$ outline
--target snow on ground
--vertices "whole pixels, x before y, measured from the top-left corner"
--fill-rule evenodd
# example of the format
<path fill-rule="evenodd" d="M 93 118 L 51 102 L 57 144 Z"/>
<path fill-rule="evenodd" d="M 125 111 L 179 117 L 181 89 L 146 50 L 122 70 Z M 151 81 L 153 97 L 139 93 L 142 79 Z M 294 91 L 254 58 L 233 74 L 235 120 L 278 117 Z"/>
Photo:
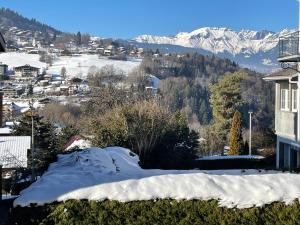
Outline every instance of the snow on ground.
<path fill-rule="evenodd" d="M 197 199 L 204 200 L 215 199 L 219 200 L 220 206 L 244 208 L 255 206 L 260 206 L 277 201 L 281 201 L 288 203 L 300 198 L 300 174 L 283 173 L 275 171 L 239 170 L 220 170 L 212 171 L 190 170 L 142 170 L 138 164 L 139 158 L 128 150 L 123 148 L 115 147 L 102 149 L 96 148 L 91 148 L 84 151 L 71 153 L 64 155 L 59 155 L 58 161 L 50 165 L 49 169 L 44 175 L 28 188 L 21 192 L 21 196 L 15 200 L 14 205 L 27 206 L 31 203 L 35 203 L 39 205 L 56 201 L 65 201 L 69 199 L 77 199 L 102 200 L 106 199 L 115 200 L 123 202 L 139 200 L 145 200 L 169 198 L 178 200 L 185 199 Z"/>
<path fill-rule="evenodd" d="M 104 57 L 102 58 L 98 58 L 98 55 L 82 55 L 78 56 L 63 56 L 54 61 L 53 65 L 49 68 L 47 72 L 50 74 L 61 74 L 61 70 L 64 66 L 66 68 L 67 76 L 69 77 L 73 77 L 78 76 L 76 77 L 86 78 L 90 67 L 95 66 L 99 68 L 103 67 L 107 65 L 111 65 L 124 71 L 127 73 L 139 65 L 141 61 L 139 60 L 131 60 L 127 61 L 111 60 L 109 59 Z"/>
<path fill-rule="evenodd" d="M 230 156 L 221 156 L 217 155 L 215 156 L 204 156 L 197 159 L 200 160 L 215 160 L 232 159 L 261 159 L 265 158 L 263 156 L 255 155 L 246 155 Z"/>
<path fill-rule="evenodd" d="M 15 67 L 22 66 L 28 64 L 35 67 L 41 68 L 46 68 L 46 64 L 42 62 L 39 61 L 39 55 L 37 54 L 31 54 L 12 52 L 6 52 L 8 53 L 4 53 L 0 54 L 0 62 L 9 66 L 9 69 L 13 69 Z"/>
<path fill-rule="evenodd" d="M 2 200 L 8 200 L 15 199 L 19 196 L 17 195 L 2 195 Z"/>
<path fill-rule="evenodd" d="M 55 59 L 52 66 L 49 67 L 47 71 L 48 74 L 61 74 L 62 67 L 66 68 L 68 78 L 78 76 L 82 78 L 86 78 L 90 67 L 95 66 L 99 68 L 108 65 L 112 65 L 119 69 L 123 70 L 126 73 L 128 73 L 141 64 L 141 59 L 135 59 L 130 57 L 128 61 L 112 60 L 106 57 L 98 58 L 98 55 L 86 55 L 72 56 L 62 56 Z M 10 69 L 13 69 L 14 67 L 21 66 L 28 64 L 35 67 L 42 69 L 48 66 L 44 63 L 39 61 L 39 54 L 32 54 L 12 52 L 0 54 L 0 62 L 8 65 Z"/>

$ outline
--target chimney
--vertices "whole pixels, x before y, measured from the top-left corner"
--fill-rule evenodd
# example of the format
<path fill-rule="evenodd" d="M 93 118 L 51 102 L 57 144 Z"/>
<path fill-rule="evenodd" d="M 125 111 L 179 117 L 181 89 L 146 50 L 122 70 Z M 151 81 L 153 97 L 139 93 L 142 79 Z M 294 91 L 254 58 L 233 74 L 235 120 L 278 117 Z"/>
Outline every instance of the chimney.
<path fill-rule="evenodd" d="M 0 92 L 0 126 L 2 129 L 3 125 L 3 92 Z"/>

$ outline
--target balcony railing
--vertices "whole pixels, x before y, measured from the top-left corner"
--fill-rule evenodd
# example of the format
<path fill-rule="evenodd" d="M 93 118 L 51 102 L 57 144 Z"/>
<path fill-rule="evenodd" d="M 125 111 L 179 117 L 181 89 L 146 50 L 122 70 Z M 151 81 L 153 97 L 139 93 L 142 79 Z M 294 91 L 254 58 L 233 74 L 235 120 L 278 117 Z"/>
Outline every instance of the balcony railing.
<path fill-rule="evenodd" d="M 281 62 L 298 62 L 300 61 L 299 36 L 299 31 L 293 33 L 279 38 L 279 52 L 278 61 Z"/>

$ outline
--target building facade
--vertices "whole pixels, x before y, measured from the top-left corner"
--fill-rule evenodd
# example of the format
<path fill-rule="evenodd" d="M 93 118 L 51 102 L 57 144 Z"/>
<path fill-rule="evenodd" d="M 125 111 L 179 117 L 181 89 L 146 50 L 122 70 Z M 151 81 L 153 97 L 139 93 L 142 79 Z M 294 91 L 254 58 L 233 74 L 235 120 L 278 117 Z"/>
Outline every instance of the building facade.
<path fill-rule="evenodd" d="M 16 79 L 17 78 L 34 78 L 38 76 L 39 72 L 40 69 L 35 67 L 29 66 L 31 65 L 26 65 L 22 66 L 16 67 L 14 69 Z"/>
<path fill-rule="evenodd" d="M 264 78 L 266 81 L 275 81 L 275 131 L 277 136 L 276 155 L 276 165 L 278 169 L 300 170 L 300 91 L 299 89 L 300 85 L 299 75 L 300 71 L 299 31 L 284 37 L 281 37 L 279 43 L 279 51 L 278 62 L 282 64 L 283 69 Z"/>

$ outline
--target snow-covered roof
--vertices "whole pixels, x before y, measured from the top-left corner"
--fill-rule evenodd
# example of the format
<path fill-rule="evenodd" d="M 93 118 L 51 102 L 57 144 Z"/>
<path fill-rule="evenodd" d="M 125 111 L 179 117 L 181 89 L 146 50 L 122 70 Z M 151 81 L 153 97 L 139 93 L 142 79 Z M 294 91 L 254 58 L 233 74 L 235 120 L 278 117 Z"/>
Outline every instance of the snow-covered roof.
<path fill-rule="evenodd" d="M 31 137 L 29 136 L 0 136 L 0 163 L 3 167 L 4 168 L 12 168 L 27 167 L 27 153 L 28 151 L 31 147 Z"/>
<path fill-rule="evenodd" d="M 104 148 L 106 149 L 95 148 L 85 149 L 87 150 L 58 156 L 58 161 L 50 165 L 48 171 L 44 173 L 42 177 L 29 187 L 21 192 L 21 196 L 15 200 L 14 205 L 27 206 L 31 203 L 36 203 L 40 205 L 57 201 L 65 201 L 69 199 L 84 199 L 100 201 L 105 199 L 114 200 L 122 202 L 158 199 L 177 199 L 175 200 L 194 199 L 205 200 L 214 199 L 218 200 L 221 206 L 231 207 L 246 208 L 257 206 L 262 206 L 277 201 L 282 201 L 288 203 L 300 198 L 300 174 L 283 173 L 278 171 L 238 170 L 217 170 L 213 171 L 191 170 L 164 170 L 150 169 L 144 170 L 138 165 L 139 160 L 138 156 L 126 149 L 118 147 Z"/>
<path fill-rule="evenodd" d="M 0 135 L 6 135 L 11 134 L 12 130 L 10 127 L 2 127 L 4 128 L 0 128 Z"/>

